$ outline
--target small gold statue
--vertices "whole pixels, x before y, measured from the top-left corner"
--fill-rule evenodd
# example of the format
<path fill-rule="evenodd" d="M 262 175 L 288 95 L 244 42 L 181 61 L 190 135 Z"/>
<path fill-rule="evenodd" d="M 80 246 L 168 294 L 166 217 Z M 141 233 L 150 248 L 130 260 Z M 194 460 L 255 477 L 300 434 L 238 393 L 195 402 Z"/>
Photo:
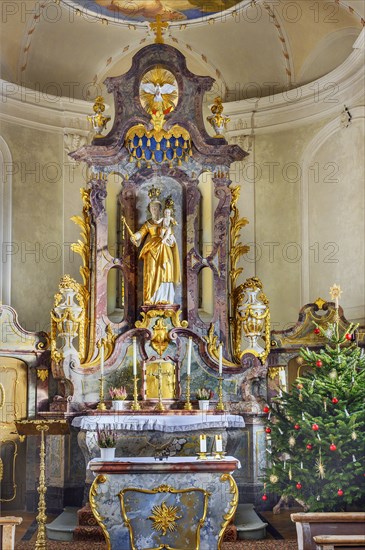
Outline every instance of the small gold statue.
<path fill-rule="evenodd" d="M 103 130 L 105 129 L 108 122 L 110 121 L 111 117 L 107 115 L 106 116 L 102 115 L 105 110 L 104 98 L 102 96 L 98 96 L 95 101 L 93 108 L 95 114 L 91 115 L 87 117 L 88 121 L 91 122 L 93 129 L 95 133 L 95 138 L 103 137 L 102 134 Z"/>
<path fill-rule="evenodd" d="M 216 133 L 215 138 L 224 138 L 224 131 L 228 122 L 230 121 L 230 118 L 223 114 L 223 110 L 222 99 L 221 97 L 216 97 L 212 106 L 211 110 L 213 114 L 207 117 L 207 120 L 211 125 Z"/>

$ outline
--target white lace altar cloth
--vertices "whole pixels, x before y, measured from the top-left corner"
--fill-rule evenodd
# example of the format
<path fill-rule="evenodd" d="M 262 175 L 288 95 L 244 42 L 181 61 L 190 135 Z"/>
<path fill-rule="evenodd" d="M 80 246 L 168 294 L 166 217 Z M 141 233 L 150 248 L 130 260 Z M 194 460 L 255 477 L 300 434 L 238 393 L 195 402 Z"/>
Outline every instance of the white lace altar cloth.
<path fill-rule="evenodd" d="M 244 428 L 245 424 L 244 420 L 240 415 L 221 414 L 207 415 L 203 413 L 200 415 L 194 415 L 190 416 L 186 415 L 153 415 L 149 416 L 143 415 L 108 415 L 80 416 L 73 419 L 72 426 L 87 431 L 96 431 L 97 428 L 109 427 L 118 430 L 143 431 L 147 430 L 164 432 L 169 433 L 185 431 L 192 431 L 205 429 L 224 428 Z"/>

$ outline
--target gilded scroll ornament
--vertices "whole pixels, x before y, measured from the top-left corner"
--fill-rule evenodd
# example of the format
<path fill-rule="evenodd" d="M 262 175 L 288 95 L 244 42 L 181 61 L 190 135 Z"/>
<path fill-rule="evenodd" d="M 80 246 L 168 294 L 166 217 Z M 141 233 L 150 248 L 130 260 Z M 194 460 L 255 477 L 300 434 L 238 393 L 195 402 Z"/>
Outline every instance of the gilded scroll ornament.
<path fill-rule="evenodd" d="M 149 328 L 151 321 L 154 317 L 162 317 L 170 319 L 173 327 L 186 328 L 188 327 L 188 322 L 185 320 L 180 321 L 181 310 L 177 311 L 173 309 L 157 309 L 148 310 L 147 312 L 141 312 L 142 320 L 135 322 L 135 328 Z"/>
<path fill-rule="evenodd" d="M 226 473 L 219 478 L 222 483 L 228 481 L 230 490 L 230 494 L 233 496 L 230 502 L 230 508 L 223 518 L 223 521 L 221 525 L 221 529 L 218 536 L 218 550 L 221 550 L 221 546 L 223 538 L 224 533 L 228 525 L 234 516 L 238 505 L 239 496 L 238 489 L 237 485 L 233 477 L 230 474 Z"/>
<path fill-rule="evenodd" d="M 39 378 L 43 383 L 48 377 L 48 369 L 37 369 L 37 378 Z"/>
<path fill-rule="evenodd" d="M 240 233 L 242 228 L 246 226 L 249 222 L 245 217 L 240 218 L 239 212 L 237 204 L 240 193 L 240 186 L 231 187 L 232 198 L 230 208 L 232 214 L 230 218 L 230 277 L 231 299 L 232 301 L 232 295 L 236 286 L 237 279 L 244 269 L 242 267 L 238 268 L 237 264 L 242 255 L 249 253 L 250 247 L 247 245 L 240 244 Z"/>
<path fill-rule="evenodd" d="M 209 354 L 215 361 L 219 362 L 219 345 L 218 338 L 215 334 L 215 328 L 212 322 L 208 331 L 208 335 L 204 337 L 207 343 L 207 350 Z M 236 367 L 237 369 L 237 364 L 230 361 L 223 357 L 222 362 L 223 366 L 230 367 Z"/>
<path fill-rule="evenodd" d="M 168 332 L 167 326 L 164 322 L 162 318 L 158 318 L 153 328 L 153 334 L 151 340 L 151 344 L 153 349 L 161 356 L 167 348 L 169 343 Z"/>
<path fill-rule="evenodd" d="M 95 498 L 98 494 L 98 489 L 99 485 L 104 483 L 107 481 L 107 477 L 103 474 L 99 474 L 95 479 L 90 489 L 89 496 L 89 501 L 91 510 L 98 524 L 101 528 L 107 545 L 107 550 L 111 550 L 110 536 L 105 525 L 103 521 L 104 520 L 101 516 L 98 510 Z"/>

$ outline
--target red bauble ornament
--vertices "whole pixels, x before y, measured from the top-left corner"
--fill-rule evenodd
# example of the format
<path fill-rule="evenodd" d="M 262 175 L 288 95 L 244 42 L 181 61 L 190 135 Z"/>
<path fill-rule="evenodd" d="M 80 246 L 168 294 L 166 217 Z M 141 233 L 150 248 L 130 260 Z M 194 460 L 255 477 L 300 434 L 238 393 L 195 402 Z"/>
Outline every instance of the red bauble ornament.
<path fill-rule="evenodd" d="M 314 330 L 314 334 L 320 334 L 320 329 L 319 328 L 315 328 Z"/>
<path fill-rule="evenodd" d="M 318 367 L 322 367 L 323 363 L 321 360 L 317 360 L 316 362 L 316 366 Z"/>
<path fill-rule="evenodd" d="M 269 413 L 270 410 L 268 406 L 266 406 L 263 408 L 263 412 L 265 413 Z"/>
<path fill-rule="evenodd" d="M 329 448 L 330 448 L 331 451 L 336 451 L 337 449 L 336 445 L 332 443 Z"/>
<path fill-rule="evenodd" d="M 337 404 L 339 401 L 337 397 L 333 397 L 332 399 L 332 403 L 334 404 Z"/>
<path fill-rule="evenodd" d="M 312 426 L 312 430 L 314 431 L 318 431 L 319 429 L 319 428 L 318 424 L 314 423 Z"/>
<path fill-rule="evenodd" d="M 295 424 L 294 427 L 295 430 L 300 430 L 300 428 L 301 428 L 299 424 Z"/>
<path fill-rule="evenodd" d="M 308 450 L 312 450 L 313 449 L 313 445 L 309 443 L 309 444 L 306 445 L 306 447 Z"/>
<path fill-rule="evenodd" d="M 298 391 L 299 390 L 303 389 L 303 384 L 299 383 L 297 386 Z"/>
<path fill-rule="evenodd" d="M 302 485 L 299 481 L 296 485 L 296 487 L 298 490 L 302 489 Z"/>
<path fill-rule="evenodd" d="M 270 427 L 266 427 L 265 430 L 266 433 L 271 433 L 271 428 Z"/>
<path fill-rule="evenodd" d="M 268 497 L 265 493 L 263 496 L 262 494 L 262 499 L 263 501 L 267 501 L 268 499 Z"/>
<path fill-rule="evenodd" d="M 352 335 L 348 333 L 345 335 L 345 338 L 350 341 L 352 340 Z"/>
<path fill-rule="evenodd" d="M 343 496 L 344 492 L 342 489 L 338 489 L 337 493 L 339 497 L 340 496 Z"/>

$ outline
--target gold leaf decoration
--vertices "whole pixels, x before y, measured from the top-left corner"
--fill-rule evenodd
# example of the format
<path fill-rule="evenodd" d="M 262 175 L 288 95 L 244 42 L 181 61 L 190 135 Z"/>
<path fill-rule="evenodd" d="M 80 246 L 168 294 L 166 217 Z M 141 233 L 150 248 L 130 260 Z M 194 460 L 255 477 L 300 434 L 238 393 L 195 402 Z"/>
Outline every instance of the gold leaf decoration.
<path fill-rule="evenodd" d="M 153 529 L 157 531 L 162 531 L 162 535 L 166 535 L 167 531 L 173 532 L 176 528 L 176 521 L 183 517 L 178 515 L 179 509 L 177 506 L 167 506 L 165 501 L 159 506 L 157 505 L 152 508 L 153 515 L 152 515 L 147 518 L 153 521 Z"/>

